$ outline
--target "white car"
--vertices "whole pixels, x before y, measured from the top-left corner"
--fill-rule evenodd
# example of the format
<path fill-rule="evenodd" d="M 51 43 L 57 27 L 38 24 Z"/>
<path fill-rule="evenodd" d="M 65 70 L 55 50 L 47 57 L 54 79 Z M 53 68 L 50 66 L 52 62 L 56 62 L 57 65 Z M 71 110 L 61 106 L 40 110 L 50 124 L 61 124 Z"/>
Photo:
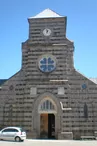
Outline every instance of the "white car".
<path fill-rule="evenodd" d="M 26 133 L 22 128 L 18 127 L 7 127 L 3 129 L 0 131 L 0 139 L 3 140 L 14 140 L 18 142 L 20 141 L 24 141 L 25 138 L 26 140 Z"/>

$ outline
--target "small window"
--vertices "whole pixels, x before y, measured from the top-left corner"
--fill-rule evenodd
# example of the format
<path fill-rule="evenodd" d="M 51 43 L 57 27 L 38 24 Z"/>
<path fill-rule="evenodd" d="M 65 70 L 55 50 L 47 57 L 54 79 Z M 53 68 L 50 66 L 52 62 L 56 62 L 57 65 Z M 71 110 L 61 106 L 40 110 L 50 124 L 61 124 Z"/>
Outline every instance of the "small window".
<path fill-rule="evenodd" d="M 58 87 L 58 95 L 64 95 L 65 91 L 64 92 L 64 87 Z"/>
<path fill-rule="evenodd" d="M 86 89 L 87 87 L 88 86 L 84 83 L 82 86 L 82 89 Z"/>
<path fill-rule="evenodd" d="M 88 107 L 86 103 L 84 105 L 84 118 L 88 119 L 86 118 L 88 118 Z"/>
<path fill-rule="evenodd" d="M 37 90 L 36 87 L 31 87 L 30 91 L 30 95 L 36 95 Z"/>

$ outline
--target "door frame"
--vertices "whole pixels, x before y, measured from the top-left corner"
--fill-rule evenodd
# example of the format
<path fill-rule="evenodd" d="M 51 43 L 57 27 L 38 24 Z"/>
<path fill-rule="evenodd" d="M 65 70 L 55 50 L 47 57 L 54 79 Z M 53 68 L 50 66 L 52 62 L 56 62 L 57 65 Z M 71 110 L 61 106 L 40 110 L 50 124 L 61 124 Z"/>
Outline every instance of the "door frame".
<path fill-rule="evenodd" d="M 61 130 L 62 126 L 61 128 L 62 115 L 62 111 L 59 99 L 54 96 L 53 94 L 46 92 L 45 93 L 36 98 L 36 100 L 33 104 L 32 115 L 32 133 L 34 130 L 35 135 L 36 133 L 36 138 L 39 138 L 40 134 L 40 114 L 43 112 L 39 112 L 38 108 L 40 104 L 40 103 L 44 98 L 49 97 L 49 99 L 53 101 L 55 104 L 57 109 L 55 110 L 57 111 L 49 111 L 51 112 L 46 111 L 47 113 L 51 113 L 55 115 L 55 135 L 56 139 L 58 138 L 58 134 L 63 130 Z"/>

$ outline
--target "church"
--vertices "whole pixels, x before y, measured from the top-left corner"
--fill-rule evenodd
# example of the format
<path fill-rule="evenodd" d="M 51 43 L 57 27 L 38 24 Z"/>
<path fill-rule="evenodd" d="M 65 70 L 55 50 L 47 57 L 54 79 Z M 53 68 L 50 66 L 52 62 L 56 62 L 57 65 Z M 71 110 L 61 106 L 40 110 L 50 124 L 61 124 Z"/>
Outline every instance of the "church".
<path fill-rule="evenodd" d="M 45 10 L 35 16 L 28 18 L 29 28 L 29 35 L 28 39 L 24 42 L 22 42 L 22 66 L 20 70 L 15 74 L 6 80 L 1 79 L 0 82 L 0 129 L 9 126 L 17 126 L 22 127 L 26 130 L 28 138 L 37 139 L 80 139 L 83 137 L 97 137 L 97 84 L 83 75 L 75 69 L 74 64 L 73 55 L 74 57 L 74 42 L 68 39 L 66 35 L 67 17 L 60 15 L 49 9 L 45 9 Z"/>

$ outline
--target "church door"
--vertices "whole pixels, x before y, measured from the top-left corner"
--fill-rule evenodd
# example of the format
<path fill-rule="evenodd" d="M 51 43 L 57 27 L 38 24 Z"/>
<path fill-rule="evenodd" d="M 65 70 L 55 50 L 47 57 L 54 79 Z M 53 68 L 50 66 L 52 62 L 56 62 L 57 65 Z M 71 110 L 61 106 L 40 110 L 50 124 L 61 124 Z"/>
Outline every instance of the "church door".
<path fill-rule="evenodd" d="M 46 139 L 47 137 L 47 139 L 51 139 L 55 138 L 55 115 L 50 113 L 44 113 L 40 115 L 40 138 Z"/>

